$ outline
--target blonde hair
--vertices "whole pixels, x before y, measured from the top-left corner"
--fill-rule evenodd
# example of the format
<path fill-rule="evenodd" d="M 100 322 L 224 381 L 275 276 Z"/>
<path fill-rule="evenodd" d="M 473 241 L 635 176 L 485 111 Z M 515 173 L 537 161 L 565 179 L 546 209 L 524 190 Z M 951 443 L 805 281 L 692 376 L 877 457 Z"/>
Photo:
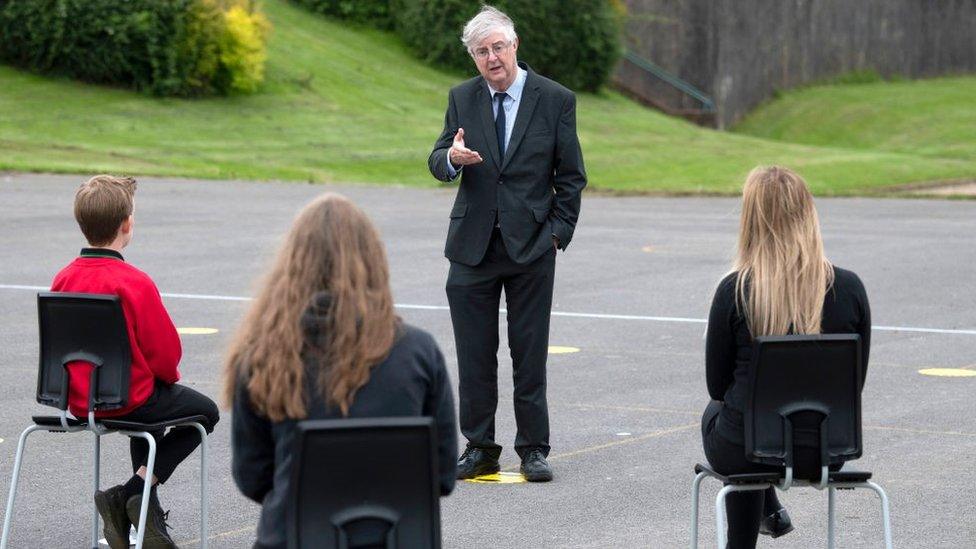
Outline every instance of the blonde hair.
<path fill-rule="evenodd" d="M 96 175 L 81 185 L 76 192 L 74 203 L 74 216 L 87 241 L 93 246 L 102 246 L 110 244 L 115 239 L 122 224 L 133 213 L 133 199 L 137 184 L 134 178 L 106 175 Z"/>
<path fill-rule="evenodd" d="M 833 282 L 833 267 L 824 254 L 818 218 L 812 195 L 801 177 L 786 167 L 756 167 L 748 174 L 744 187 L 737 256 L 733 269 L 738 272 L 736 287 L 737 302 L 744 305 L 747 323 L 752 336 L 820 333 L 824 299 Z"/>
<path fill-rule="evenodd" d="M 304 360 L 314 360 L 317 366 L 317 387 L 329 405 L 337 406 L 343 415 L 347 415 L 356 393 L 369 380 L 371 368 L 386 358 L 394 342 L 399 321 L 394 310 L 385 252 L 377 231 L 364 212 L 339 194 L 327 193 L 312 201 L 298 215 L 275 260 L 233 341 L 226 358 L 224 394 L 225 402 L 232 402 L 238 383 L 246 383 L 253 409 L 272 420 L 301 419 L 307 417 L 306 372 Z M 323 291 L 330 296 L 325 324 L 320 328 L 323 342 L 306 342 L 302 318 Z"/>

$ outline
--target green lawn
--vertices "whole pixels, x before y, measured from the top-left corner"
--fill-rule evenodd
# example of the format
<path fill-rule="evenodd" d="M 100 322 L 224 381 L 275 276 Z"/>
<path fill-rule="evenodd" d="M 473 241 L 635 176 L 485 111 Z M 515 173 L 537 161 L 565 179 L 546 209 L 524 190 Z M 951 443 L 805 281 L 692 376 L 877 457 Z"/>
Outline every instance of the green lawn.
<path fill-rule="evenodd" d="M 976 160 L 976 77 L 969 76 L 911 81 L 881 82 L 851 85 L 829 85 L 796 90 L 756 110 L 735 128 L 736 132 L 763 138 L 814 145 L 832 145 L 851 149 L 889 151 L 933 158 L 951 158 L 972 161 Z"/>
<path fill-rule="evenodd" d="M 417 62 L 392 34 L 353 28 L 311 14 L 280 0 L 265 0 L 264 7 L 275 28 L 269 44 L 268 79 L 260 93 L 249 96 L 195 100 L 158 99 L 126 91 L 39 76 L 0 66 L 0 169 L 81 173 L 110 172 L 214 178 L 277 179 L 324 182 L 357 182 L 437 186 L 426 170 L 426 157 L 441 128 L 448 89 L 466 75 L 441 72 Z M 613 92 L 579 97 L 578 109 L 579 131 L 592 188 L 633 192 L 736 193 L 747 170 L 757 164 L 780 163 L 797 168 L 820 194 L 869 193 L 891 184 L 976 177 L 976 138 L 962 136 L 960 145 L 944 144 L 959 137 L 949 132 L 933 136 L 943 149 L 959 148 L 960 154 L 930 154 L 908 146 L 874 150 L 859 144 L 822 140 L 812 144 L 795 144 L 704 129 L 644 108 Z"/>

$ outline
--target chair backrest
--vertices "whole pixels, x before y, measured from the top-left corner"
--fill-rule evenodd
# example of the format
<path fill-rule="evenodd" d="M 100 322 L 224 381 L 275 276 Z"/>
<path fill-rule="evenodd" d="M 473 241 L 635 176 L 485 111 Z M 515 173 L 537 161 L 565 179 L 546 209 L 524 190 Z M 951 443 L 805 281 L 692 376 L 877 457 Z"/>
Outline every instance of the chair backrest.
<path fill-rule="evenodd" d="M 436 431 L 433 420 L 427 417 L 412 417 L 302 421 L 296 428 L 288 508 L 288 549 L 348 549 L 365 547 L 435 549 L 440 547 L 439 479 L 437 473 Z"/>
<path fill-rule="evenodd" d="M 108 410 L 123 407 L 128 399 L 131 364 L 131 349 L 123 310 L 118 296 L 93 294 L 44 292 L 38 294 L 38 310 L 40 345 L 40 358 L 37 391 L 37 402 L 65 410 L 68 404 L 69 382 L 66 366 L 69 362 L 84 361 L 93 365 L 90 381 L 89 410 Z"/>
<path fill-rule="evenodd" d="M 862 376 L 860 337 L 856 334 L 823 334 L 825 335 L 760 337 L 755 340 L 748 376 L 749 396 L 744 414 L 746 457 L 752 461 L 779 466 L 793 466 L 793 450 L 798 428 L 812 440 L 820 454 L 822 467 L 861 457 L 862 447 L 860 387 Z"/>

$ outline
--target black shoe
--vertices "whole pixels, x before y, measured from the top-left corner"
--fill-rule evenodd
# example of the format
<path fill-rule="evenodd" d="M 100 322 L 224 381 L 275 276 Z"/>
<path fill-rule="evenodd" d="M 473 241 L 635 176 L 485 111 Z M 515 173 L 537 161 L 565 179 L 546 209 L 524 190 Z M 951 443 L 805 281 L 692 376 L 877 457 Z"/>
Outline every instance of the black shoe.
<path fill-rule="evenodd" d="M 130 521 L 127 515 L 125 491 L 124 486 L 119 485 L 104 491 L 96 491 L 93 499 L 104 524 L 103 530 L 106 541 L 111 549 L 129 549 L 129 537 Z"/>
<path fill-rule="evenodd" d="M 760 525 L 760 534 L 770 536 L 773 538 L 777 538 L 791 532 L 794 528 L 788 513 L 784 507 L 778 511 L 763 518 Z"/>
<path fill-rule="evenodd" d="M 146 521 L 147 526 L 144 538 L 144 549 L 178 549 L 175 543 L 168 533 L 169 526 L 166 522 L 169 513 L 163 511 L 154 490 L 149 501 Z M 138 528 L 138 522 L 143 495 L 139 494 L 129 498 L 126 504 L 127 515 L 132 524 Z"/>
<path fill-rule="evenodd" d="M 553 480 L 553 475 L 552 470 L 541 449 L 533 449 L 526 454 L 523 458 L 520 470 L 528 482 L 547 482 Z"/>
<path fill-rule="evenodd" d="M 501 450 L 491 450 L 474 447 L 467 447 L 458 460 L 457 467 L 457 479 L 469 479 L 484 475 L 491 474 L 499 472 L 500 468 L 498 458 Z"/>

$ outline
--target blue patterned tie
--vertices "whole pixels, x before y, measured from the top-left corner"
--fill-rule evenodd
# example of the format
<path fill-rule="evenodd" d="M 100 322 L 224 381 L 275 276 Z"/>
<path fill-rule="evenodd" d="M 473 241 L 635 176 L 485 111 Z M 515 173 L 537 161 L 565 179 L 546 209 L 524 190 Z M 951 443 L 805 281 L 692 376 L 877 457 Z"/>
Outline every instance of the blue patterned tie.
<path fill-rule="evenodd" d="M 505 155 L 506 117 L 504 107 L 504 100 L 507 96 L 507 93 L 503 92 L 499 92 L 494 95 L 497 100 L 497 112 L 495 120 L 495 126 L 499 152 L 502 159 L 504 159 Z"/>

